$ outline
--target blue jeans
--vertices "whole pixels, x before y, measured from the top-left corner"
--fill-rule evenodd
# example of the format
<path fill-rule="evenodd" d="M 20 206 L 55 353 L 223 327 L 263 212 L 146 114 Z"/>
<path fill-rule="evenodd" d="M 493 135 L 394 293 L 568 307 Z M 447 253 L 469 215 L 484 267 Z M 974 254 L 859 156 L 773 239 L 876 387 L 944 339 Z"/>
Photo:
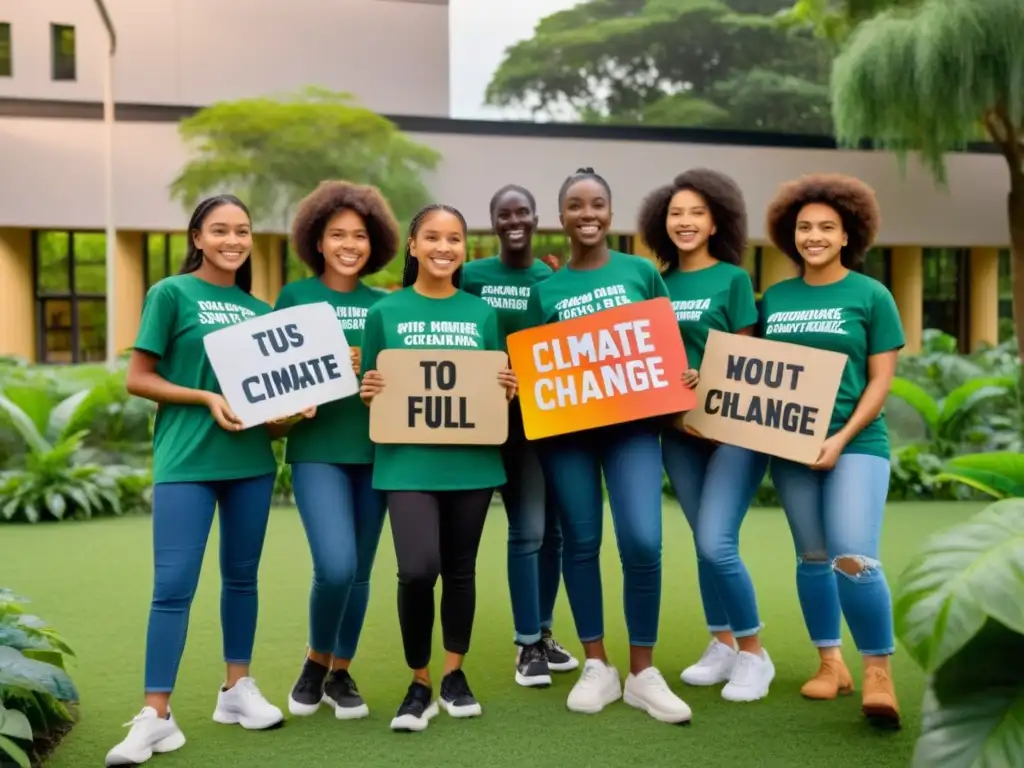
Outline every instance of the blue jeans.
<path fill-rule="evenodd" d="M 219 508 L 220 531 L 221 613 L 224 659 L 226 663 L 248 664 L 251 659 L 258 614 L 258 570 L 266 532 L 275 478 L 269 475 L 237 480 L 195 483 L 159 483 L 154 486 L 153 518 L 154 586 L 146 640 L 145 689 L 146 693 L 168 693 L 173 690 L 187 635 L 190 608 L 197 588 L 215 508 Z"/>
<path fill-rule="evenodd" d="M 562 557 L 562 539 L 557 512 L 545 489 L 545 480 L 537 453 L 532 445 L 524 441 L 506 443 L 503 453 L 507 482 L 500 490 L 508 521 L 507 568 L 516 642 L 525 646 L 541 640 L 542 630 L 550 630 L 553 624 L 553 610 L 560 584 Z"/>
<path fill-rule="evenodd" d="M 769 456 L 730 445 L 719 445 L 683 434 L 671 428 L 662 434 L 662 455 L 665 469 L 694 536 L 698 570 L 698 580 L 706 621 L 711 632 L 731 631 L 736 638 L 757 634 L 761 627 L 753 584 L 739 553 L 739 534 L 740 528 L 767 468 Z"/>
<path fill-rule="evenodd" d="M 313 580 L 309 600 L 309 648 L 316 653 L 331 654 L 338 659 L 351 660 L 354 656 L 368 606 L 370 577 L 386 513 L 385 495 L 372 489 L 372 465 L 343 465 L 320 463 L 294 463 L 292 467 L 294 495 L 311 550 L 313 565 Z"/>
<path fill-rule="evenodd" d="M 775 458 L 771 459 L 771 475 L 787 516 L 797 553 L 797 590 L 806 625 L 812 640 L 819 647 L 841 645 L 841 615 L 845 617 L 859 652 L 869 656 L 891 655 L 895 649 L 891 594 L 879 559 L 879 544 L 890 475 L 890 462 L 885 458 L 859 454 L 843 454 L 830 471 L 815 471 L 806 466 Z"/>
<path fill-rule="evenodd" d="M 653 646 L 657 639 L 660 607 L 662 526 L 661 451 L 657 428 L 646 422 L 603 428 L 543 440 L 540 449 L 541 460 L 554 501 L 559 510 L 563 537 L 563 572 L 565 585 L 580 642 L 594 642 L 604 637 L 602 584 L 599 558 L 602 539 L 604 514 L 601 478 L 604 473 L 624 578 L 624 607 L 631 646 Z"/>

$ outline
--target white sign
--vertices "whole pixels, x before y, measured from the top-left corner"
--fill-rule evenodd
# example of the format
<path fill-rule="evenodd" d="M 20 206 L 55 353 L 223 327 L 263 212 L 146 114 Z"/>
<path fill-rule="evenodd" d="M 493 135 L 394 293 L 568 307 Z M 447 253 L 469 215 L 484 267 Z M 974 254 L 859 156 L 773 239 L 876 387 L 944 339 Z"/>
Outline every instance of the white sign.
<path fill-rule="evenodd" d="M 226 400 L 246 428 L 299 413 L 305 409 L 351 396 L 359 392 L 359 384 L 350 359 L 350 349 L 334 310 L 327 302 L 287 308 L 215 331 L 204 338 L 205 349 Z"/>

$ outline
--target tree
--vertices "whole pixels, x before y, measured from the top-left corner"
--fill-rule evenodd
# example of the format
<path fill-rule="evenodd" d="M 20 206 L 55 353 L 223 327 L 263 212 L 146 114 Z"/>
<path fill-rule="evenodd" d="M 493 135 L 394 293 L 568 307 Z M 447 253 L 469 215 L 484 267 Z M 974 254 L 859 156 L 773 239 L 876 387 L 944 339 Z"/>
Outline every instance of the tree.
<path fill-rule="evenodd" d="M 280 98 L 258 98 L 213 104 L 181 122 L 178 131 L 194 155 L 171 185 L 171 195 L 190 210 L 202 196 L 224 192 L 235 193 L 247 203 L 257 224 L 279 221 L 286 230 L 293 207 L 324 179 L 340 179 L 377 186 L 388 200 L 399 220 L 407 220 L 430 199 L 420 174 L 435 169 L 441 157 L 437 152 L 406 137 L 392 121 L 354 103 L 352 95 L 311 88 Z"/>
<path fill-rule="evenodd" d="M 528 107 L 536 114 L 595 122 L 631 122 L 742 128 L 820 134 L 831 134 L 827 79 L 830 58 L 828 46 L 806 30 L 782 30 L 772 16 L 787 6 L 788 0 L 588 0 L 539 22 L 532 38 L 510 47 L 489 85 L 486 98 L 491 105 Z"/>
<path fill-rule="evenodd" d="M 903 157 L 915 151 L 940 184 L 946 184 L 945 152 L 961 149 L 984 134 L 1006 159 L 1010 180 L 1008 207 L 1012 260 L 1014 321 L 1020 358 L 1024 361 L 1024 43 L 1024 7 L 1019 0 L 929 0 L 887 10 L 856 26 L 834 63 L 832 78 L 833 115 L 839 142 L 852 146 L 867 138 Z"/>
<path fill-rule="evenodd" d="M 779 20 L 784 27 L 805 26 L 812 28 L 818 36 L 835 44 L 843 42 L 852 32 L 858 24 L 885 10 L 895 7 L 909 7 L 918 4 L 921 0 L 837 0 L 797 0 L 789 10 L 779 15 Z"/>

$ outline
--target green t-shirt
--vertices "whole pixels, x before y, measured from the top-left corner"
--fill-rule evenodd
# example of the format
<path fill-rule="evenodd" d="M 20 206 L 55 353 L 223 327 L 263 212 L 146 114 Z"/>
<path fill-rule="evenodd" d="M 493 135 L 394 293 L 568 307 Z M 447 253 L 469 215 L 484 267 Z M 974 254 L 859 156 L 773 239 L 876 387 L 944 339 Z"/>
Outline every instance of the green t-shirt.
<path fill-rule="evenodd" d="M 852 271 L 845 278 L 831 285 L 810 286 L 800 277 L 788 279 L 769 288 L 762 298 L 762 333 L 765 338 L 848 354 L 827 435 L 832 436 L 846 424 L 856 408 L 868 382 L 868 357 L 899 349 L 906 343 L 896 303 L 889 290 L 873 278 Z M 844 452 L 890 458 L 890 449 L 884 411 L 851 440 Z"/>
<path fill-rule="evenodd" d="M 729 333 L 734 333 L 757 324 L 758 316 L 751 280 L 745 269 L 728 263 L 720 262 L 706 268 L 687 272 L 673 270 L 664 277 L 683 338 L 687 357 L 688 367 L 699 370 L 703 357 L 709 331 L 713 329 Z"/>
<path fill-rule="evenodd" d="M 587 270 L 574 269 L 568 265 L 537 285 L 531 293 L 524 327 L 531 327 L 574 318 L 631 303 L 669 296 L 665 283 L 654 264 L 643 257 L 612 251 L 608 262 L 600 268 Z"/>
<path fill-rule="evenodd" d="M 463 268 L 461 288 L 469 293 L 482 298 L 497 311 L 501 344 L 505 344 L 506 336 L 526 328 L 528 301 L 534 285 L 550 277 L 554 272 L 548 265 L 536 259 L 527 268 L 514 268 L 507 266 L 498 256 L 494 256 L 469 262 Z"/>
<path fill-rule="evenodd" d="M 374 448 L 369 438 L 369 410 L 358 395 L 354 395 L 319 406 L 313 419 L 300 421 L 291 428 L 287 436 L 286 462 L 291 463 L 368 464 L 373 462 Z M 360 283 L 353 291 L 346 293 L 335 291 L 325 286 L 319 277 L 311 277 L 284 286 L 277 301 L 275 310 L 299 305 L 326 302 L 333 306 L 349 345 L 353 347 L 361 347 L 365 319 L 369 308 L 388 294 Z"/>
<path fill-rule="evenodd" d="M 362 371 L 375 370 L 378 353 L 387 349 L 455 349 L 502 350 L 496 311 L 483 300 L 460 290 L 446 299 L 427 298 L 410 287 L 392 293 L 375 304 L 367 314 L 362 344 Z M 375 449 L 373 487 L 383 491 L 434 491 L 467 490 L 497 487 L 504 484 L 506 479 L 499 446 L 378 444 Z"/>
<path fill-rule="evenodd" d="M 235 286 L 227 287 L 213 285 L 191 274 L 169 277 L 158 282 L 148 291 L 134 348 L 158 357 L 157 372 L 167 381 L 183 387 L 220 393 L 221 389 L 206 354 L 203 339 L 208 333 L 269 313 L 270 306 Z M 204 406 L 161 403 L 158 408 L 154 433 L 154 483 L 199 482 L 248 478 L 276 472 L 276 463 L 267 426 L 260 425 L 238 432 L 229 432 L 221 428 Z"/>

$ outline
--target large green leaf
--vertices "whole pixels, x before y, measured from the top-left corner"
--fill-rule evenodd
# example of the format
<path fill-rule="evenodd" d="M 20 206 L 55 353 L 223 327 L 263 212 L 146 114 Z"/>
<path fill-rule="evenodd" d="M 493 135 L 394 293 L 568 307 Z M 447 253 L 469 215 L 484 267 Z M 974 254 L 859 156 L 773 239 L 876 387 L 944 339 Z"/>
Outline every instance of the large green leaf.
<path fill-rule="evenodd" d="M 1016 386 L 1016 380 L 1011 377 L 988 377 L 970 381 L 954 389 L 943 401 L 939 418 L 940 436 L 949 439 L 955 438 L 961 426 L 979 406 L 992 400 L 1010 397 Z"/>
<path fill-rule="evenodd" d="M 925 696 L 922 714 L 922 731 L 916 745 L 911 768 L 1006 768 L 1019 765 L 1024 750 L 1024 687 L 1017 686 L 979 692 L 944 705 L 940 703 L 933 689 L 929 688 Z"/>
<path fill-rule="evenodd" d="M 51 647 L 45 639 L 31 632 L 22 626 L 13 623 L 9 621 L 0 621 L 0 646 L 8 646 L 22 651 L 30 649 L 47 650 Z"/>
<path fill-rule="evenodd" d="M 22 685 L 33 690 L 40 690 L 50 694 L 62 701 L 79 701 L 78 692 L 70 677 L 63 670 L 41 661 L 26 658 L 19 650 L 0 645 L 0 685 Z"/>
<path fill-rule="evenodd" d="M 33 736 L 32 728 L 26 715 L 18 710 L 5 708 L 2 702 L 0 702 L 0 735 L 32 742 Z"/>
<path fill-rule="evenodd" d="M 973 638 L 990 616 L 1015 631 L 1024 634 L 1024 527 L 1024 499 L 1007 499 L 993 504 L 966 522 L 931 537 L 903 573 L 897 586 L 894 610 L 897 633 L 911 655 L 926 672 L 933 673 Z"/>
<path fill-rule="evenodd" d="M 50 451 L 50 446 L 44 438 L 31 417 L 16 404 L 5 396 L 0 395 L 0 407 L 7 413 L 18 432 L 26 442 L 31 450 L 38 453 L 44 453 Z"/>
<path fill-rule="evenodd" d="M 990 452 L 958 456 L 946 462 L 938 479 L 960 482 L 982 491 L 997 498 L 1024 497 L 1024 454 L 1013 452 Z"/>
<path fill-rule="evenodd" d="M 14 742 L 5 736 L 0 735 L 0 753 L 8 755 L 15 763 L 20 768 L 31 768 L 31 763 L 27 755 L 23 749 Z"/>
<path fill-rule="evenodd" d="M 940 418 L 940 409 L 938 404 L 927 391 L 913 381 L 900 377 L 894 377 L 890 390 L 890 394 L 903 400 L 922 416 L 933 436 L 937 436 Z"/>
<path fill-rule="evenodd" d="M 68 397 L 55 406 L 50 413 L 46 430 L 46 437 L 51 441 L 58 441 L 64 436 L 64 432 L 76 417 L 77 412 L 81 409 L 93 390 L 85 389 Z"/>

